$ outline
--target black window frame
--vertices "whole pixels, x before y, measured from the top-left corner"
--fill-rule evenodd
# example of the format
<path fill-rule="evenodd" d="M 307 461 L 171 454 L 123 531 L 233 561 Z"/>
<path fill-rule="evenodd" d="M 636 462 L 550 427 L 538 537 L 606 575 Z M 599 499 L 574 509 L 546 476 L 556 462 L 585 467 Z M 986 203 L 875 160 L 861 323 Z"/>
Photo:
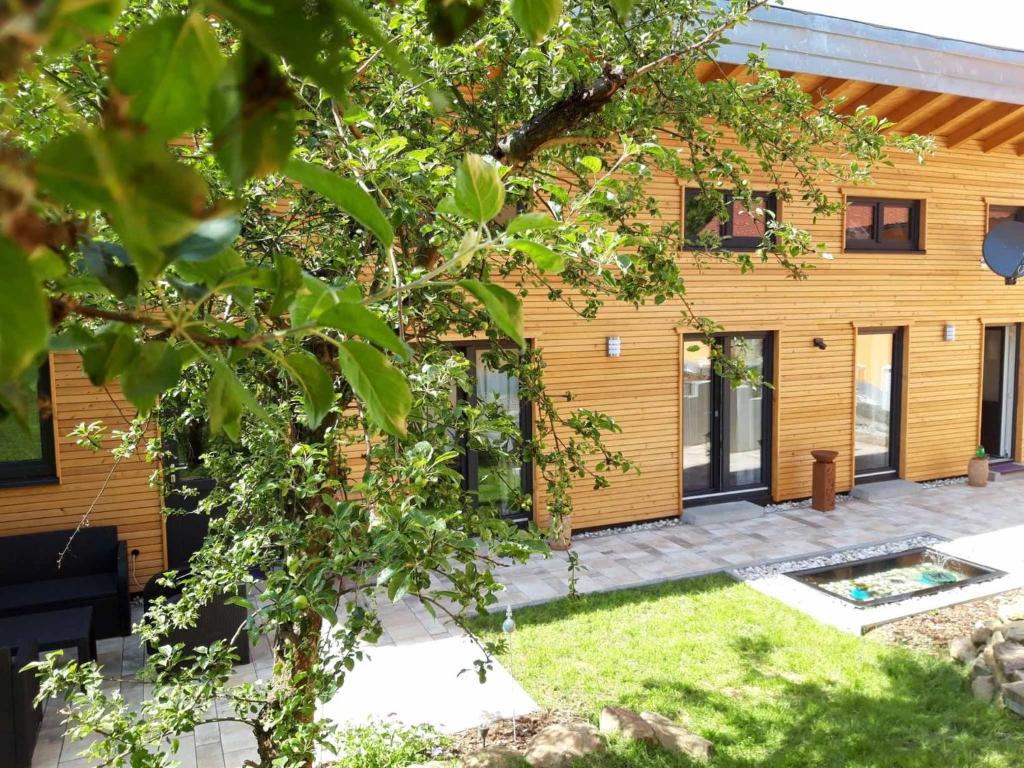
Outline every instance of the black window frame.
<path fill-rule="evenodd" d="M 920 253 L 924 252 L 921 242 L 923 208 L 921 199 L 874 198 L 857 197 L 847 199 L 847 210 L 844 214 L 843 227 L 844 251 L 853 252 L 901 252 Z M 882 230 L 883 212 L 885 207 L 906 207 L 910 207 L 910 239 L 906 241 L 886 240 L 881 239 Z M 851 205 L 873 205 L 871 229 L 873 238 L 869 240 L 850 240 L 848 236 L 847 214 Z"/>
<path fill-rule="evenodd" d="M 719 236 L 722 241 L 721 246 L 715 250 L 723 252 L 735 252 L 752 251 L 760 247 L 763 241 L 764 237 L 736 237 L 732 235 L 733 219 L 731 218 L 719 222 Z M 685 231 L 686 223 L 685 213 L 692 200 L 705 193 L 699 188 L 689 187 L 685 189 L 684 200 L 683 230 L 684 250 L 696 251 L 705 249 L 698 241 L 690 239 Z M 756 198 L 761 197 L 765 202 L 765 209 L 771 211 L 775 219 L 778 220 L 778 197 L 776 193 L 763 191 L 752 191 L 752 196 Z M 721 195 L 726 206 L 731 206 L 737 197 L 731 192 L 725 192 Z"/>
<path fill-rule="evenodd" d="M 479 452 L 468 447 L 466 435 L 460 433 L 458 443 L 462 449 L 459 464 L 459 470 L 463 478 L 463 488 L 468 493 L 474 494 L 475 503 L 480 503 L 476 495 L 479 481 Z M 503 516 L 508 521 L 522 527 L 527 526 L 534 519 L 533 499 L 534 501 L 533 462 L 521 458 L 520 483 L 520 492 L 531 499 L 530 510 L 519 510 Z M 454 344 L 457 351 L 465 356 L 470 363 L 470 377 L 475 384 L 476 376 L 475 354 L 491 349 L 491 343 L 482 341 L 468 341 Z M 519 420 L 521 440 L 524 445 L 533 438 L 533 406 L 531 401 L 520 397 Z M 456 395 L 458 400 L 474 404 L 478 403 L 475 385 L 474 391 L 470 394 L 458 389 Z M 511 349 L 513 345 L 506 345 Z"/>
<path fill-rule="evenodd" d="M 7 487 L 55 483 L 59 482 L 56 465 L 56 453 L 52 401 L 52 386 L 49 359 L 39 369 L 37 384 L 37 399 L 41 402 L 38 410 L 41 457 L 37 459 L 13 461 L 0 461 L 0 487 Z"/>

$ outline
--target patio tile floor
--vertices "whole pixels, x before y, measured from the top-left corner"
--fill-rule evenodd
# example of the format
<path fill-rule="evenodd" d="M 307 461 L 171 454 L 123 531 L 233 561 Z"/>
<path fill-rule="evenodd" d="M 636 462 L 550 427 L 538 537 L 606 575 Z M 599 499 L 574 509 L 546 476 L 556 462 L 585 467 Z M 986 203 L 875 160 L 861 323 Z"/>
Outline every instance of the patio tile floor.
<path fill-rule="evenodd" d="M 654 529 L 610 531 L 601 535 L 574 539 L 573 546 L 586 570 L 579 575 L 578 589 L 582 592 L 624 588 L 687 577 L 718 570 L 816 554 L 828 550 L 868 544 L 925 532 L 952 539 L 1024 525 L 1024 472 L 978 489 L 959 484 L 917 489 L 912 495 L 872 502 L 843 499 L 832 513 L 820 513 L 805 506 L 789 507 L 756 520 L 700 526 L 679 525 Z M 503 567 L 497 578 L 507 587 L 496 610 L 513 609 L 563 596 L 567 591 L 567 554 L 554 552 L 549 558 L 534 557 L 526 564 Z M 184 768 L 237 768 L 255 753 L 251 737 L 234 723 L 207 725 L 183 740 L 176 756 Z M 459 629 L 435 619 L 410 599 L 397 604 L 379 604 L 385 632 L 381 645 L 405 645 L 461 635 Z M 87 762 L 78 757 L 83 745 L 64 739 L 56 702 L 49 702 L 31 768 L 87 768 Z M 134 637 L 99 641 L 99 658 L 110 675 L 130 678 L 119 685 L 128 699 L 139 702 L 146 691 L 129 677 L 142 664 L 142 648 Z M 270 651 L 265 641 L 253 651 L 252 661 L 237 670 L 240 677 L 252 679 L 269 677 Z"/>

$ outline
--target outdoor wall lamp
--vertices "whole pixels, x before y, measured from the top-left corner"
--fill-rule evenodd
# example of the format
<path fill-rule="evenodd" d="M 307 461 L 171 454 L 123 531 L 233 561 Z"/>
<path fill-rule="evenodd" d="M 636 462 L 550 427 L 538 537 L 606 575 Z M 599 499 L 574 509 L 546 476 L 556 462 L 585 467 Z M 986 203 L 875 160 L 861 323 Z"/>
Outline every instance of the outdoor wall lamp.
<path fill-rule="evenodd" d="M 827 349 L 827 345 L 822 337 L 814 337 L 812 341 L 813 345 L 817 348 L 823 350 Z"/>
<path fill-rule="evenodd" d="M 607 355 L 610 357 L 619 357 L 621 354 L 621 338 L 617 336 L 610 337 L 607 337 Z"/>

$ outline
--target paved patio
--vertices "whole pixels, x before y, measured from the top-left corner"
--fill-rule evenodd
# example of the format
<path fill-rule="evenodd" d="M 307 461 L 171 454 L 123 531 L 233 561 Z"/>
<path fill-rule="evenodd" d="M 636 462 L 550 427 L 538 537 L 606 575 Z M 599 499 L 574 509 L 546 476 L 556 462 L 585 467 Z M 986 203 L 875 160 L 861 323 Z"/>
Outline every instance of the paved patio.
<path fill-rule="evenodd" d="M 1024 525 L 1024 475 L 1005 476 L 981 490 L 961 484 L 916 488 L 912 494 L 873 503 L 844 498 L 833 513 L 819 513 L 806 506 L 787 507 L 755 520 L 702 526 L 676 525 L 654 529 L 609 532 L 576 540 L 573 547 L 588 570 L 579 576 L 579 591 L 590 592 L 632 587 L 785 558 L 794 558 L 926 532 L 950 539 L 1000 532 Z M 184 768 L 236 768 L 254 752 L 251 737 L 239 724 L 222 723 L 202 726 L 194 735 L 183 738 L 177 757 Z M 567 590 L 567 558 L 564 552 L 503 569 L 498 578 L 507 587 L 501 605 L 516 608 L 564 596 Z M 409 600 L 380 606 L 386 632 L 381 644 L 405 646 L 459 636 L 461 631 L 432 618 L 422 607 Z M 54 702 L 47 709 L 32 768 L 85 768 L 88 763 L 77 756 L 83 745 L 65 741 Z M 99 642 L 100 660 L 112 676 L 128 676 L 142 664 L 142 651 L 134 637 Z M 421 694 L 437 705 L 437 680 L 424 685 L 404 675 L 400 690 L 382 669 L 378 681 L 387 695 L 402 699 L 405 708 L 415 708 L 414 698 Z M 252 662 L 237 669 L 238 680 L 269 676 L 270 652 L 265 642 L 254 650 Z M 132 701 L 145 696 L 144 685 L 130 682 L 120 684 L 123 694 Z M 360 675 L 363 686 L 375 685 L 372 660 Z M 419 650 L 428 659 L 432 647 L 424 646 Z"/>

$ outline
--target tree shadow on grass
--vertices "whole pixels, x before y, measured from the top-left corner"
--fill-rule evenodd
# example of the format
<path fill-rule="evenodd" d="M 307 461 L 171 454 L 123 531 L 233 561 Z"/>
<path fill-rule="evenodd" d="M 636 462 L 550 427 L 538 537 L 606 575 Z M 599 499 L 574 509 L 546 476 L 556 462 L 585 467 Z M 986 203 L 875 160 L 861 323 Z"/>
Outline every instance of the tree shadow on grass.
<path fill-rule="evenodd" d="M 681 712 L 699 712 L 699 727 L 692 728 L 716 744 L 716 755 L 711 764 L 718 768 L 964 768 L 1024 765 L 1024 723 L 1010 715 L 973 700 L 961 675 L 950 664 L 922 662 L 907 653 L 897 652 L 880 663 L 889 685 L 874 691 L 856 690 L 838 683 L 800 682 L 760 669 L 770 651 L 761 639 L 739 641 L 751 650 L 744 678 L 767 693 L 760 704 L 734 691 L 717 691 L 661 677 L 644 680 L 644 687 L 663 696 L 669 691 L 678 701 Z M 634 745 L 614 745 L 608 754 L 580 763 L 595 768 L 630 766 L 670 767 L 695 765 L 688 758 Z"/>

